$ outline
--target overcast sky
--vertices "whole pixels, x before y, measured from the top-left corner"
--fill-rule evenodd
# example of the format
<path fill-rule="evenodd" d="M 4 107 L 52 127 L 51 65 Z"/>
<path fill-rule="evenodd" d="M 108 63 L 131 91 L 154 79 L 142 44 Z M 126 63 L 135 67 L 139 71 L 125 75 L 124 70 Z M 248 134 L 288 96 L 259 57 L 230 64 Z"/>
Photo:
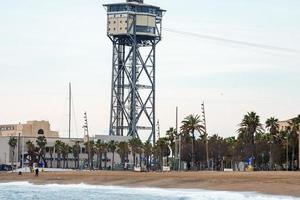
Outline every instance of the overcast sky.
<path fill-rule="evenodd" d="M 49 120 L 54 130 L 60 131 L 62 136 L 67 136 L 68 118 L 68 82 L 72 81 L 75 113 L 72 137 L 82 137 L 83 112 L 88 111 L 91 134 L 108 134 L 109 120 L 111 73 L 111 44 L 106 35 L 106 14 L 102 4 L 119 1 L 89 0 L 53 0 L 49 1 L 31 0 L 0 0 L 0 103 L 0 124 L 24 122 L 28 120 Z M 236 135 L 237 126 L 244 114 L 249 111 L 255 111 L 260 115 L 263 123 L 271 115 L 283 120 L 300 114 L 300 53 L 264 49 L 170 32 L 164 29 L 162 42 L 157 47 L 157 115 L 161 125 L 162 134 L 171 126 L 175 126 L 175 107 L 179 105 L 180 121 L 185 116 L 192 113 L 200 113 L 201 102 L 205 100 L 209 134 L 218 134 L 222 136 Z M 145 2 L 158 5 L 167 10 L 163 24 L 165 28 L 224 38 L 231 40 L 273 46 L 290 49 L 300 50 L 300 0 L 294 0 L 225 0 L 191 0 L 187 1 L 171 0 L 150 0 Z"/>

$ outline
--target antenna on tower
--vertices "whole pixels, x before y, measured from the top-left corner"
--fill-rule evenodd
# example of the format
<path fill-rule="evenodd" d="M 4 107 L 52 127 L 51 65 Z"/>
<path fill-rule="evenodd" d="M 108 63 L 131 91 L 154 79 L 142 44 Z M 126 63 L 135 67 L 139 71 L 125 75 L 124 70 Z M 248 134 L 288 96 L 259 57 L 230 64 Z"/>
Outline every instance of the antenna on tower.
<path fill-rule="evenodd" d="M 88 166 L 91 171 L 91 161 L 92 163 L 91 156 L 91 150 L 90 145 L 89 132 L 88 123 L 87 112 L 84 112 L 84 123 L 83 127 L 84 131 L 84 137 L 88 138 L 87 139 L 87 146 L 88 150 L 87 148 L 88 154 Z"/>

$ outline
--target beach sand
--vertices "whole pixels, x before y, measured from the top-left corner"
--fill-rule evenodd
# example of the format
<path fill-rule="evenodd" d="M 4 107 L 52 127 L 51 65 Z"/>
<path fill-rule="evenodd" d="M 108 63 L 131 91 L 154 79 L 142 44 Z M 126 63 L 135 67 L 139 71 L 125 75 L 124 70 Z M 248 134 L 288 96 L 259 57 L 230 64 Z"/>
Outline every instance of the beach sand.
<path fill-rule="evenodd" d="M 53 183 L 62 184 L 76 184 L 83 183 L 95 185 L 107 185 L 135 187 L 146 187 L 169 188 L 203 189 L 216 190 L 237 191 L 258 192 L 267 194 L 296 196 L 300 198 L 300 172 L 205 172 L 176 172 L 164 173 L 152 172 L 148 173 L 105 171 L 76 171 L 72 172 L 54 172 L 40 173 L 40 177 L 35 177 L 33 173 L 25 173 L 20 176 L 15 173 L 0 173 L 0 182 L 4 182 L 27 181 L 36 184 L 49 184 Z"/>

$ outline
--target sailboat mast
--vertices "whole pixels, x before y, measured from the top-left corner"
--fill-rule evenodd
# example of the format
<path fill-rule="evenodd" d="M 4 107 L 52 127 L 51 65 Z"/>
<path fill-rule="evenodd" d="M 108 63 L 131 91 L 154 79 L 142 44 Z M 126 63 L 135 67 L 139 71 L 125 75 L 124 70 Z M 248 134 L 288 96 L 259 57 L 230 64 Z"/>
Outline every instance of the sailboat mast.
<path fill-rule="evenodd" d="M 71 86 L 71 82 L 69 82 L 69 130 L 68 128 L 69 136 L 69 140 L 71 137 L 71 122 L 72 118 L 71 120 L 71 114 L 72 110 L 71 109 L 72 95 Z"/>

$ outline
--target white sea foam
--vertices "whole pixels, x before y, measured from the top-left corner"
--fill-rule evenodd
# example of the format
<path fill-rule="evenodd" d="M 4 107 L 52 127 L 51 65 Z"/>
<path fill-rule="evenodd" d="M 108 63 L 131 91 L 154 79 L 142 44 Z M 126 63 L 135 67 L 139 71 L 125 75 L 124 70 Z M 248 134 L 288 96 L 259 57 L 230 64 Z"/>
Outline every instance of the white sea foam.
<path fill-rule="evenodd" d="M 260 200 L 300 200 L 300 198 L 284 196 L 267 195 L 253 192 L 240 192 L 218 191 L 191 189 L 171 189 L 149 188 L 133 188 L 114 186 L 105 186 L 81 184 L 72 184 L 62 185 L 58 184 L 36 185 L 26 182 L 12 182 L 8 183 L 0 183 L 0 199 L 17 200 L 48 199 L 46 200 L 67 199 L 75 200 L 79 199 L 104 200 L 155 200 L 159 199 L 174 200 L 247 200 L 251 199 Z"/>

